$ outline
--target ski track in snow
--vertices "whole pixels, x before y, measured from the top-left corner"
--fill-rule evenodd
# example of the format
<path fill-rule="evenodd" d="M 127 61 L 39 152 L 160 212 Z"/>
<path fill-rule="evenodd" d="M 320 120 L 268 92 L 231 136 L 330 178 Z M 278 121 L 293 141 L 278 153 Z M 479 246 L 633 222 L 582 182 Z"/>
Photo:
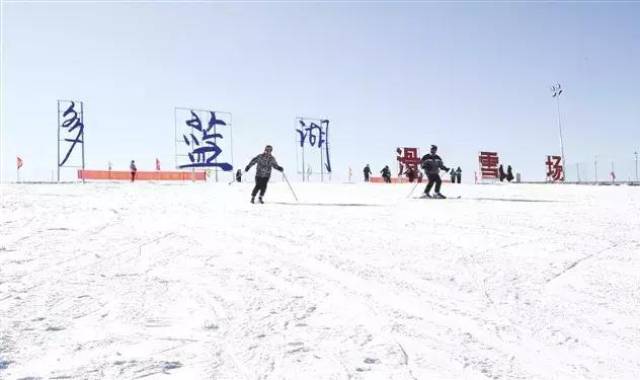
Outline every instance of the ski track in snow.
<path fill-rule="evenodd" d="M 405 379 L 458 378 L 475 379 L 640 378 L 640 190 L 628 187 L 550 186 L 539 185 L 445 186 L 445 191 L 462 199 L 433 202 L 405 197 L 413 185 L 335 184 L 294 184 L 301 203 L 294 202 L 285 183 L 271 182 L 264 206 L 247 203 L 251 184 L 94 183 L 83 185 L 1 185 L 0 248 L 0 379 L 148 379 L 172 377 L 183 379 Z"/>

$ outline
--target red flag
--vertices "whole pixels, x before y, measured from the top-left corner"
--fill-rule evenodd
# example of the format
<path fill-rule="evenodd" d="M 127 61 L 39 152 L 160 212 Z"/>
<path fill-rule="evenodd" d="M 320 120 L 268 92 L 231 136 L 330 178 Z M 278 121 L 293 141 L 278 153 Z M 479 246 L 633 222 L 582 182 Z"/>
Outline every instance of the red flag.
<path fill-rule="evenodd" d="M 17 157 L 17 169 L 20 169 L 23 165 L 23 160 L 19 157 Z"/>
<path fill-rule="evenodd" d="M 160 163 L 159 159 L 156 158 L 156 170 L 159 170 L 157 171 L 161 170 L 160 167 Z"/>

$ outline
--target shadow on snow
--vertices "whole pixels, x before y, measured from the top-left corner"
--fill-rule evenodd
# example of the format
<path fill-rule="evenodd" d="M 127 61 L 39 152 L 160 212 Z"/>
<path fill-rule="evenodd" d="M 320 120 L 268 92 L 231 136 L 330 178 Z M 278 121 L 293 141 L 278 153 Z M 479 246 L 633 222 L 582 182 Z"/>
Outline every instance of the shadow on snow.
<path fill-rule="evenodd" d="M 376 204 L 354 203 L 314 203 L 292 202 L 271 202 L 269 203 L 282 205 L 305 206 L 319 206 L 342 207 L 379 207 L 383 205 Z"/>

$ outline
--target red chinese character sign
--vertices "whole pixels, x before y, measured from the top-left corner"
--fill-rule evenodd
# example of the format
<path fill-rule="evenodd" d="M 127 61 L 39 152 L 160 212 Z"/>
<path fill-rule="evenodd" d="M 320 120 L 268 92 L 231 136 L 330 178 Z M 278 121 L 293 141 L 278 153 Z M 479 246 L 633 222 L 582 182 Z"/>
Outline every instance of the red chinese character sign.
<path fill-rule="evenodd" d="M 548 156 L 545 163 L 547 167 L 547 179 L 554 182 L 559 181 L 564 181 L 564 172 L 563 167 L 562 160 L 561 156 Z"/>
<path fill-rule="evenodd" d="M 479 155 L 480 175 L 481 173 L 480 179 L 499 179 L 499 172 L 498 167 L 499 161 L 498 152 L 488 152 L 482 151 Z"/>
<path fill-rule="evenodd" d="M 411 168 L 413 169 L 417 169 L 417 167 L 420 162 L 420 158 L 418 152 L 418 148 L 406 147 L 402 148 L 396 148 L 397 155 L 397 159 L 399 163 L 399 174 L 402 175 L 404 170 Z"/>
<path fill-rule="evenodd" d="M 410 182 L 414 182 L 414 179 L 418 178 L 420 174 L 419 169 L 420 157 L 419 153 L 418 148 L 408 147 L 402 148 L 396 148 L 396 157 L 398 164 L 399 169 L 398 174 L 400 176 L 405 175 Z"/>

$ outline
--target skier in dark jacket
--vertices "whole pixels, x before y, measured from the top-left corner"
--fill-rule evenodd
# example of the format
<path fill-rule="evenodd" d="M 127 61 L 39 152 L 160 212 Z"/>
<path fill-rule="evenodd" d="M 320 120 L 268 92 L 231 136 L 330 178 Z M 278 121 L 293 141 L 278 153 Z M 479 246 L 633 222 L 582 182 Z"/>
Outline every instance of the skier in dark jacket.
<path fill-rule="evenodd" d="M 457 183 L 460 184 L 461 182 L 461 177 L 462 171 L 460 167 L 457 167 L 456 171 L 456 175 Z"/>
<path fill-rule="evenodd" d="M 456 175 L 455 169 L 452 168 L 450 171 L 450 179 L 451 183 L 455 183 Z"/>
<path fill-rule="evenodd" d="M 512 168 L 509 164 L 507 168 L 506 178 L 508 182 L 511 182 L 514 178 L 513 171 L 512 173 Z"/>
<path fill-rule="evenodd" d="M 381 171 L 381 174 L 383 178 L 385 183 L 391 183 L 391 173 L 389 168 L 387 164 Z"/>
<path fill-rule="evenodd" d="M 363 170 L 364 176 L 364 180 L 365 182 L 369 182 L 369 178 L 371 173 L 371 170 L 368 163 L 364 168 Z"/>
<path fill-rule="evenodd" d="M 247 173 L 253 165 L 257 163 L 255 181 L 255 186 L 251 194 L 251 203 L 254 203 L 256 195 L 260 192 L 259 199 L 259 203 L 264 203 L 263 199 L 271 173 L 271 169 L 274 168 L 283 173 L 283 167 L 279 166 L 275 158 L 271 154 L 273 149 L 271 145 L 266 145 L 264 153 L 258 155 L 252 159 L 245 169 Z"/>
<path fill-rule="evenodd" d="M 499 178 L 500 182 L 503 182 L 506 177 L 502 163 L 499 167 Z"/>
<path fill-rule="evenodd" d="M 433 145 L 431 147 L 430 154 L 424 155 L 421 160 L 421 166 L 424 170 L 427 176 L 428 182 L 424 192 L 426 197 L 431 197 L 430 192 L 435 183 L 435 198 L 447 198 L 440 193 L 441 182 L 442 183 L 439 173 L 440 169 L 447 171 L 450 170 L 443 163 L 439 155 L 436 154 L 437 150 L 437 146 Z"/>

